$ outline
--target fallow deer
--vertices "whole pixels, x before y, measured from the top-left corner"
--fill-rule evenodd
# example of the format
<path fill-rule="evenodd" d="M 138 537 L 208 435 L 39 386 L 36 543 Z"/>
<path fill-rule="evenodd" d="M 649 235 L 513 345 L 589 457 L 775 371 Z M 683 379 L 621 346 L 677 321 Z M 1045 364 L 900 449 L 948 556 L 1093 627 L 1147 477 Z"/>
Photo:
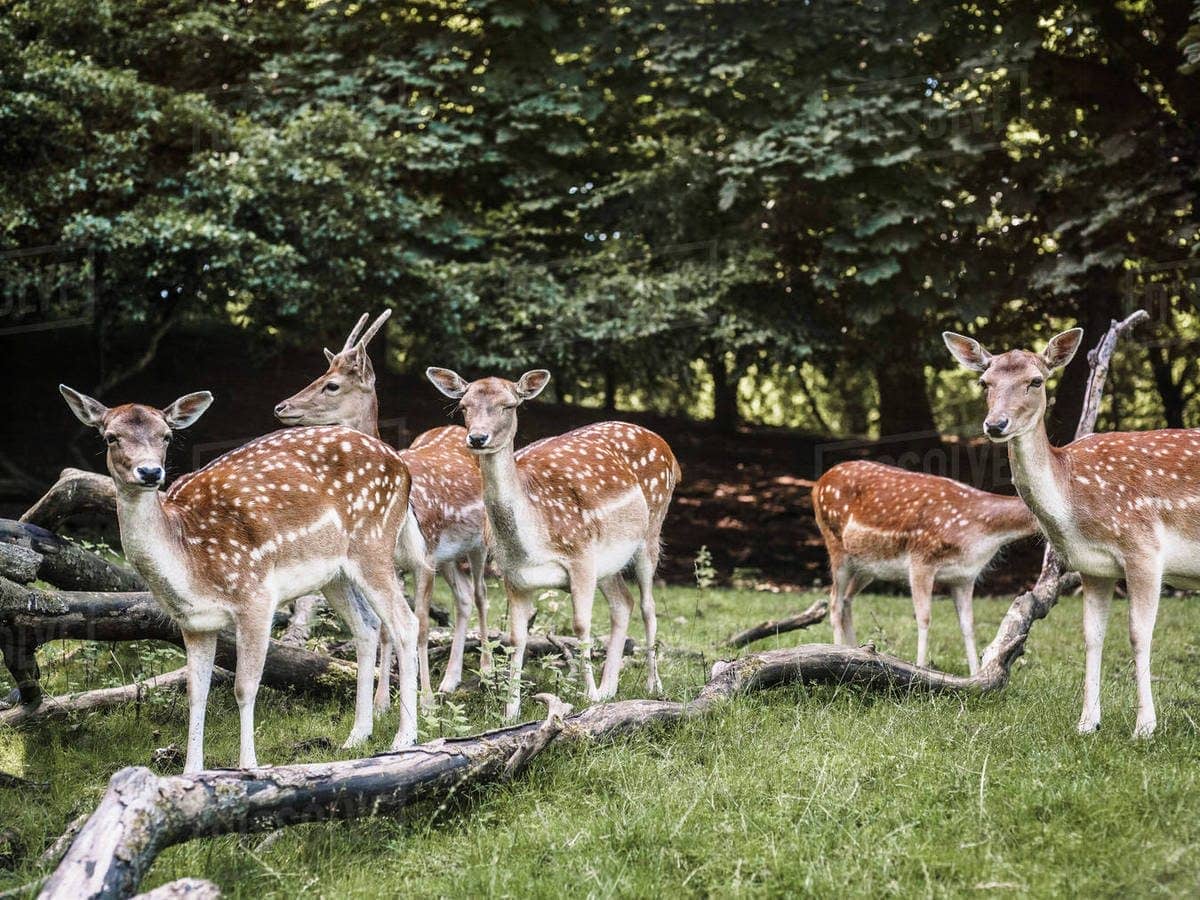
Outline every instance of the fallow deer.
<path fill-rule="evenodd" d="M 1038 532 L 1037 521 L 1021 499 L 983 492 L 951 479 L 865 461 L 851 461 L 834 466 L 819 479 L 812 492 L 814 513 L 829 553 L 832 579 L 830 615 L 836 644 L 856 644 L 852 615 L 852 599 L 874 579 L 904 582 L 910 586 L 918 632 L 917 665 L 927 666 L 931 600 L 935 584 L 948 585 L 955 604 L 971 675 L 978 669 L 972 605 L 975 581 L 1003 545 Z"/>
<path fill-rule="evenodd" d="M 477 457 L 482 477 L 490 547 L 503 576 L 508 602 L 513 647 L 506 717 L 514 720 L 520 712 L 520 683 L 529 624 L 537 590 L 566 587 L 570 591 L 588 699 L 594 701 L 610 698 L 616 693 L 633 599 L 621 572 L 632 564 L 638 582 L 646 637 L 649 692 L 661 692 L 656 656 L 656 616 L 652 582 L 660 554 L 661 528 L 681 471 L 670 448 L 660 436 L 640 426 L 619 422 L 595 423 L 514 451 L 518 407 L 541 393 L 551 377 L 544 369 L 527 372 L 515 383 L 495 376 L 469 383 L 451 370 L 430 367 L 426 374 L 442 394 L 459 401 L 467 429 L 466 447 Z M 594 594 L 598 584 L 609 602 L 611 623 L 609 645 L 600 686 L 596 687 L 591 662 L 591 623 Z"/>
<path fill-rule="evenodd" d="M 168 614 L 180 625 L 187 653 L 189 724 L 185 772 L 202 770 L 205 709 L 219 630 L 233 624 L 237 647 L 235 690 L 241 725 L 239 766 L 255 768 L 254 705 L 268 647 L 274 610 L 280 603 L 319 590 L 352 627 L 358 660 L 355 722 L 346 747 L 366 741 L 372 730 L 371 690 L 378 633 L 365 623 L 351 593 L 360 594 L 401 647 L 401 715 L 393 748 L 411 745 L 416 739 L 416 619 L 405 603 L 394 565 L 396 546 L 407 515 L 410 475 L 398 453 L 378 440 L 342 427 L 316 427 L 272 432 L 224 455 L 162 491 L 165 452 L 173 431 L 191 426 L 213 401 L 207 391 L 185 395 L 163 410 L 135 403 L 110 408 L 63 385 L 59 388 L 78 420 L 102 433 L 107 445 L 107 465 L 116 487 L 118 520 L 124 552 Z"/>
<path fill-rule="evenodd" d="M 972 338 L 946 331 L 943 337 L 950 351 L 963 367 L 980 372 L 988 406 L 983 429 L 992 442 L 1007 443 L 1017 489 L 1032 510 L 1066 567 L 1081 572 L 1084 598 L 1085 681 L 1079 732 L 1088 734 L 1099 728 L 1101 655 L 1114 588 L 1118 579 L 1126 579 L 1129 598 L 1129 632 L 1134 656 L 1138 703 L 1134 737 L 1149 737 L 1157 726 L 1150 671 L 1152 637 L 1163 582 L 1183 588 L 1200 588 L 1200 431 L 1176 429 L 1141 432 L 1091 434 L 1058 449 L 1050 444 L 1044 421 L 1047 405 L 1046 378 L 1073 358 L 1083 337 L 1078 327 L 1054 336 L 1041 354 L 1021 349 L 993 355 Z"/>
<path fill-rule="evenodd" d="M 492 663 L 487 634 L 486 555 L 483 539 L 484 510 L 478 464 L 466 449 L 466 431 L 460 426 L 445 426 L 422 433 L 401 455 L 411 472 L 410 514 L 396 565 L 413 573 L 418 624 L 418 653 L 421 693 L 426 699 L 432 695 L 428 649 L 429 616 L 435 570 L 448 582 L 456 602 L 456 617 L 449 661 L 438 691 L 449 693 L 461 683 L 465 642 L 472 602 L 478 612 L 481 649 L 480 671 L 488 671 Z M 359 338 L 368 316 L 364 313 L 338 353 L 324 350 L 329 364 L 327 371 L 300 392 L 276 405 L 275 414 L 286 425 L 337 424 L 378 437 L 378 406 L 375 375 L 366 346 L 391 314 L 386 309 Z M 385 709 L 389 701 L 391 643 L 384 634 L 381 656 L 384 662 L 376 695 L 376 709 Z M 461 559 L 470 562 L 471 579 L 464 575 L 458 566 Z"/>

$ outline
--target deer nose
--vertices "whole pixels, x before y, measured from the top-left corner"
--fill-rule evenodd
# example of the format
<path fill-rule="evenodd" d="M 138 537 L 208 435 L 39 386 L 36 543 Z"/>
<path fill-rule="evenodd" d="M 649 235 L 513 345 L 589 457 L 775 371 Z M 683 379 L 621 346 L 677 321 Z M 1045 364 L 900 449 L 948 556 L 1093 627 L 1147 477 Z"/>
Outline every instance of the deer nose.
<path fill-rule="evenodd" d="M 1002 416 L 995 419 L 986 420 L 984 424 L 984 429 L 987 435 L 993 437 L 998 437 L 1004 435 L 1010 423 L 1009 417 Z"/>
<path fill-rule="evenodd" d="M 274 409 L 274 413 L 279 416 L 285 413 L 288 409 L 289 405 L 287 401 L 283 401 L 276 405 Z"/>
<path fill-rule="evenodd" d="M 160 466 L 138 466 L 135 471 L 142 484 L 156 486 L 162 483 L 164 476 L 164 469 Z"/>
<path fill-rule="evenodd" d="M 481 434 L 472 433 L 468 435 L 468 443 L 471 448 L 478 449 L 485 447 L 491 435 L 485 433 Z"/>

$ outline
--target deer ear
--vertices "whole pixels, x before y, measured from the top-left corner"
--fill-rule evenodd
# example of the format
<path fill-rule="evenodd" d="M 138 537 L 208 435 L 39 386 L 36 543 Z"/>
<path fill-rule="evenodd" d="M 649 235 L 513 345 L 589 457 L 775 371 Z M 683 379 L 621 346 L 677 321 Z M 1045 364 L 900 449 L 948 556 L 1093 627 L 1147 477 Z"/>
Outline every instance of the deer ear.
<path fill-rule="evenodd" d="M 1067 365 L 1077 352 L 1083 337 L 1083 328 L 1074 328 L 1059 334 L 1052 338 L 1042 354 L 1042 358 L 1051 369 L 1056 369 Z"/>
<path fill-rule="evenodd" d="M 100 429 L 103 425 L 103 419 L 110 410 L 98 401 L 72 389 L 64 384 L 59 384 L 59 390 L 74 414 L 83 424 Z"/>
<path fill-rule="evenodd" d="M 522 401 L 527 401 L 533 399 L 541 393 L 552 378 L 550 372 L 546 370 L 533 370 L 523 374 L 516 384 L 517 393 Z"/>
<path fill-rule="evenodd" d="M 207 409 L 213 401 L 213 396 L 208 390 L 184 395 L 162 411 L 167 423 L 173 430 L 186 428 L 193 424 Z"/>
<path fill-rule="evenodd" d="M 452 399 L 460 399 L 465 393 L 468 387 L 468 383 L 452 370 L 430 366 L 426 371 L 426 376 L 437 389 L 444 395 Z"/>
<path fill-rule="evenodd" d="M 963 367 L 976 371 L 982 371 L 986 369 L 992 358 L 991 354 L 977 341 L 969 337 L 946 330 L 943 334 L 943 339 L 950 352 Z"/>
<path fill-rule="evenodd" d="M 323 348 L 324 354 L 327 360 L 327 362 L 332 363 L 335 357 L 335 354 L 327 348 Z"/>

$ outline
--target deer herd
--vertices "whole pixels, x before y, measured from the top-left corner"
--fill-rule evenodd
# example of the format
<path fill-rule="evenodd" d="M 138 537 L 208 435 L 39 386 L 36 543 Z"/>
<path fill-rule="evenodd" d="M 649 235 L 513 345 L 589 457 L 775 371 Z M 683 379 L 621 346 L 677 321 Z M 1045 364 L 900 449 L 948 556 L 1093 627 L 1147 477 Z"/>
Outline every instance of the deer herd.
<path fill-rule="evenodd" d="M 360 745 L 372 734 L 374 715 L 390 708 L 392 661 L 397 662 L 399 725 L 391 746 L 401 749 L 416 742 L 418 707 L 432 701 L 428 623 L 435 575 L 446 580 L 456 605 L 450 655 L 438 692 L 458 689 L 471 610 L 478 616 L 482 672 L 491 669 L 485 565 L 489 556 L 499 571 L 507 601 L 510 642 L 505 717 L 519 717 L 525 649 L 537 598 L 549 588 L 569 592 L 586 696 L 595 702 L 615 696 L 634 601 L 623 573 L 636 578 L 645 633 L 646 691 L 660 693 L 654 584 L 664 520 L 682 471 L 666 441 L 640 425 L 600 422 L 516 449 L 519 408 L 545 390 L 551 374 L 535 369 L 512 381 L 492 376 L 469 382 L 447 368 L 428 368 L 426 377 L 463 413 L 464 423 L 429 430 L 399 452 L 379 438 L 375 375 L 366 346 L 388 318 L 387 310 L 364 331 L 365 314 L 318 379 L 274 408 L 283 428 L 223 455 L 164 490 L 166 449 L 175 431 L 191 426 L 213 402 L 209 392 L 188 394 L 163 409 L 132 403 L 110 408 L 65 386 L 59 387 L 75 417 L 104 436 L 124 553 L 182 631 L 187 654 L 189 722 L 185 772 L 202 770 L 205 713 L 219 631 L 232 626 L 238 647 L 234 686 L 241 727 L 239 766 L 255 768 L 254 707 L 277 607 L 318 591 L 350 630 L 358 664 L 354 724 L 344 746 Z M 972 338 L 948 332 L 943 338 L 958 363 L 980 373 L 988 406 L 983 429 L 990 441 L 1007 443 L 1019 497 L 990 494 L 941 477 L 858 460 L 833 466 L 813 486 L 813 511 L 830 556 L 832 629 L 836 643 L 854 645 L 853 598 L 874 580 L 908 583 L 918 630 L 917 665 L 927 666 L 932 594 L 942 584 L 954 598 L 970 673 L 978 669 L 972 606 L 974 583 L 1004 545 L 1040 531 L 1083 580 L 1085 676 L 1080 732 L 1098 728 L 1101 651 L 1115 583 L 1127 581 L 1138 701 L 1136 736 L 1150 736 L 1156 725 L 1150 670 L 1150 648 L 1162 584 L 1200 588 L 1200 431 L 1176 430 L 1091 435 L 1059 449 L 1050 445 L 1044 423 L 1047 377 L 1074 357 L 1083 334 L 1076 328 L 1053 338 L 1041 354 L 1019 349 L 993 356 Z M 597 587 L 610 607 L 609 649 L 598 686 L 592 670 L 592 608 Z M 406 602 L 401 573 L 414 576 L 414 609 Z"/>

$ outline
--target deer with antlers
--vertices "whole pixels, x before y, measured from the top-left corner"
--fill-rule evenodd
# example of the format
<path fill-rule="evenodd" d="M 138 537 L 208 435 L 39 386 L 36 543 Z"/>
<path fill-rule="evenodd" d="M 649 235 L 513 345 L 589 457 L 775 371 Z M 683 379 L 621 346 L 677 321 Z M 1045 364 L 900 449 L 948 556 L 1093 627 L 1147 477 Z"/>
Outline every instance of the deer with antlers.
<path fill-rule="evenodd" d="M 411 472 L 410 516 L 397 560 L 400 569 L 413 572 L 418 623 L 418 653 L 421 693 L 426 699 L 432 696 L 428 648 L 429 618 L 435 570 L 448 582 L 457 606 L 450 658 L 438 692 L 453 692 L 461 682 L 466 635 L 472 604 L 478 612 L 481 651 L 480 671 L 490 671 L 491 659 L 487 633 L 486 554 L 483 538 L 484 515 L 479 467 L 466 448 L 466 431 L 460 426 L 445 426 L 422 433 L 401 455 Z M 337 354 L 325 349 L 329 369 L 301 391 L 276 406 L 275 415 L 286 425 L 343 425 L 378 438 L 378 406 L 375 374 L 366 347 L 392 313 L 386 309 L 359 337 L 368 318 L 364 313 Z M 384 635 L 382 653 L 384 662 L 376 695 L 376 709 L 386 709 L 390 698 L 390 643 Z M 470 579 L 458 567 L 463 559 L 470 564 Z"/>
<path fill-rule="evenodd" d="M 817 481 L 812 494 L 814 513 L 829 554 L 832 578 L 830 613 L 836 644 L 856 644 L 851 602 L 874 579 L 905 582 L 910 586 L 918 632 L 917 665 L 928 665 L 928 637 L 935 584 L 948 586 L 955 603 L 970 673 L 977 672 L 978 660 L 974 635 L 973 598 L 975 582 L 1003 545 L 1038 532 L 1038 523 L 1021 498 L 989 494 L 948 478 L 865 461 L 836 464 Z"/>
<path fill-rule="evenodd" d="M 640 426 L 619 422 L 597 423 L 514 450 L 518 407 L 539 395 L 551 378 L 545 370 L 528 371 L 516 382 L 494 377 L 468 383 L 452 370 L 430 367 L 426 374 L 441 393 L 457 401 L 466 421 L 466 447 L 478 458 L 491 547 L 502 573 L 508 600 L 512 651 L 506 718 L 515 719 L 520 712 L 520 680 L 535 594 L 545 588 L 568 588 L 572 599 L 575 631 L 581 642 L 582 666 L 588 699 L 595 702 L 615 695 L 633 601 L 621 571 L 632 565 L 638 582 L 647 648 L 647 691 L 661 692 L 656 657 L 656 615 L 652 582 L 659 559 L 662 524 L 681 471 L 670 448 L 660 436 Z M 610 637 L 601 683 L 596 687 L 591 662 L 591 623 L 594 594 L 599 585 L 610 606 Z"/>
<path fill-rule="evenodd" d="M 118 521 L 125 554 L 168 614 L 179 624 L 187 651 L 189 723 L 185 773 L 202 770 L 205 710 L 219 631 L 232 623 L 238 652 L 235 685 L 241 728 L 239 766 L 255 768 L 254 705 L 268 647 L 273 614 L 279 603 L 320 590 L 352 628 L 358 660 L 355 720 L 346 747 L 366 741 L 373 728 L 371 694 L 378 633 L 365 622 L 351 592 L 361 595 L 400 648 L 401 713 L 393 748 L 411 745 L 416 739 L 415 618 L 405 603 L 393 559 L 407 514 L 410 476 L 398 453 L 376 439 L 342 427 L 316 427 L 272 432 L 224 455 L 162 491 L 165 451 L 174 431 L 191 426 L 213 401 L 208 391 L 185 395 L 163 410 L 135 403 L 109 408 L 63 385 L 60 390 L 78 420 L 100 431 L 107 444 L 107 465 L 116 489 Z"/>
<path fill-rule="evenodd" d="M 1102 649 L 1116 581 L 1126 579 L 1129 599 L 1129 630 L 1135 665 L 1137 713 L 1133 737 L 1149 737 L 1157 726 L 1149 666 L 1153 633 L 1163 582 L 1193 590 L 1200 585 L 1200 431 L 1175 429 L 1142 432 L 1090 434 L 1060 448 L 1050 444 L 1044 421 L 1047 404 L 1046 380 L 1052 372 L 1067 365 L 1078 350 L 1083 332 L 1077 328 L 1056 335 L 1041 353 L 1018 349 L 994 355 L 972 338 L 946 331 L 943 337 L 952 355 L 966 368 L 980 372 L 988 406 L 983 431 L 994 442 L 1007 443 L 1016 486 L 1067 568 L 1080 571 L 1083 583 L 1085 664 L 1083 707 L 1077 730 L 1093 733 L 1100 725 L 1100 682 Z"/>

